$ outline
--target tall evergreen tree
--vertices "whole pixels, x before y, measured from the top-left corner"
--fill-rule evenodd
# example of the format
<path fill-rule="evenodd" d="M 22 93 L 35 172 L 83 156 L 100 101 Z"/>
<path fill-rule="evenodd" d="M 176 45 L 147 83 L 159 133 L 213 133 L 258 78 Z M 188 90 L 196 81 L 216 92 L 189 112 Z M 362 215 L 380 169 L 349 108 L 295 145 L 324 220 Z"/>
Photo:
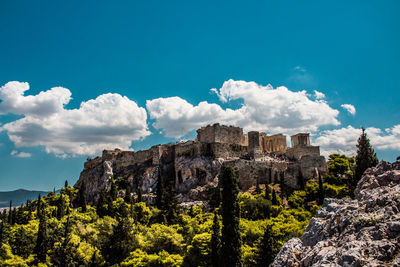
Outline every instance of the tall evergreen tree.
<path fill-rule="evenodd" d="M 218 186 L 214 188 L 213 191 L 211 198 L 211 200 L 209 202 L 210 207 L 213 209 L 215 209 L 219 207 L 220 206 L 221 198 L 221 192 L 219 187 Z"/>
<path fill-rule="evenodd" d="M 240 209 L 238 199 L 237 197 L 239 192 L 238 183 L 238 179 L 232 167 L 226 167 L 222 169 L 221 177 L 222 183 L 222 219 L 223 225 L 222 229 L 221 256 L 224 259 L 221 263 L 222 266 L 232 267 L 241 266 L 241 241 L 239 229 L 239 223 Z"/>
<path fill-rule="evenodd" d="M 162 178 L 161 168 L 159 168 L 158 171 L 157 185 L 156 196 L 156 207 L 159 209 L 163 210 L 165 207 L 165 193 L 164 182 Z"/>
<path fill-rule="evenodd" d="M 0 244 L 6 243 L 5 242 L 5 228 L 4 223 L 2 220 L 0 223 Z"/>
<path fill-rule="evenodd" d="M 82 182 L 81 186 L 79 190 L 79 207 L 81 207 L 82 212 L 86 212 L 87 210 L 87 206 L 86 191 L 86 187 L 85 182 Z"/>
<path fill-rule="evenodd" d="M 259 244 L 258 243 L 257 257 L 256 255 L 257 266 L 268 266 L 273 262 L 274 256 L 274 248 L 276 247 L 276 243 L 272 233 L 272 225 L 268 224 L 265 229 L 262 237 Z"/>
<path fill-rule="evenodd" d="M 261 189 L 259 184 L 259 180 L 257 177 L 256 182 L 255 193 L 257 194 L 261 194 Z"/>
<path fill-rule="evenodd" d="M 213 223 L 212 227 L 211 246 L 211 266 L 214 267 L 219 267 L 220 265 L 220 256 L 221 236 L 220 224 L 219 221 L 217 212 L 215 209 L 214 214 Z"/>
<path fill-rule="evenodd" d="M 64 194 L 60 194 L 57 200 L 57 219 L 60 220 L 62 219 L 65 214 L 65 210 L 66 206 L 65 201 L 63 195 Z"/>
<path fill-rule="evenodd" d="M 133 226 L 131 222 L 128 218 L 124 217 L 125 218 L 118 218 L 118 224 L 114 227 L 113 232 L 108 242 L 104 248 L 103 254 L 107 260 L 110 264 L 110 265 L 114 264 L 119 263 L 129 256 L 129 253 L 133 250 L 136 243 L 135 237 L 132 230 Z"/>
<path fill-rule="evenodd" d="M 68 180 L 65 180 L 65 188 L 69 187 L 68 186 Z"/>
<path fill-rule="evenodd" d="M 118 189 L 116 184 L 114 180 L 115 179 L 112 179 L 111 184 L 111 185 L 110 189 L 109 194 L 112 200 L 112 201 L 116 200 L 118 193 Z"/>
<path fill-rule="evenodd" d="M 305 186 L 304 178 L 302 172 L 300 168 L 299 170 L 298 177 L 297 177 L 299 188 L 300 186 L 300 190 L 304 190 Z"/>
<path fill-rule="evenodd" d="M 321 205 L 323 204 L 323 201 L 325 197 L 325 194 L 323 186 L 323 182 L 320 174 L 318 172 L 318 185 L 319 183 L 318 190 L 318 204 Z"/>
<path fill-rule="evenodd" d="M 137 190 L 137 202 L 139 203 L 143 201 L 142 196 L 142 191 L 140 185 Z"/>
<path fill-rule="evenodd" d="M 272 194 L 272 201 L 271 199 L 272 205 L 278 205 L 278 203 L 275 189 L 273 187 Z"/>
<path fill-rule="evenodd" d="M 271 200 L 270 193 L 271 193 L 270 190 L 269 186 L 267 183 L 265 186 L 265 199 L 267 200 Z"/>
<path fill-rule="evenodd" d="M 356 164 L 355 173 L 353 181 L 353 185 L 356 186 L 358 182 L 361 178 L 366 169 L 371 168 L 369 167 L 374 167 L 379 163 L 375 152 L 371 145 L 364 128 L 362 128 L 362 133 L 358 139 L 356 159 Z"/>
<path fill-rule="evenodd" d="M 102 190 L 99 195 L 99 198 L 97 202 L 96 208 L 97 214 L 101 217 L 103 217 L 107 215 L 107 208 L 105 206 L 107 202 L 106 199 L 106 195 L 104 190 Z"/>
<path fill-rule="evenodd" d="M 131 197 L 132 199 L 131 194 L 131 189 L 130 185 L 128 185 L 125 191 L 125 195 L 124 199 L 126 203 L 130 204 L 131 202 Z"/>
<path fill-rule="evenodd" d="M 46 262 L 47 248 L 47 220 L 46 216 L 45 207 L 43 203 L 41 203 L 41 200 L 39 195 L 38 206 L 39 226 L 36 243 L 35 252 L 36 253 L 38 262 L 42 262 L 42 263 Z"/>
<path fill-rule="evenodd" d="M 173 182 L 170 182 L 168 186 L 168 190 L 166 192 L 165 196 L 164 203 L 169 203 L 164 207 L 165 209 L 165 213 L 168 224 L 174 224 L 178 223 L 178 218 L 180 211 L 179 209 L 177 196 L 175 188 Z"/>
<path fill-rule="evenodd" d="M 9 203 L 8 218 L 8 222 L 11 226 L 13 224 L 12 209 L 12 201 L 11 199 Z"/>

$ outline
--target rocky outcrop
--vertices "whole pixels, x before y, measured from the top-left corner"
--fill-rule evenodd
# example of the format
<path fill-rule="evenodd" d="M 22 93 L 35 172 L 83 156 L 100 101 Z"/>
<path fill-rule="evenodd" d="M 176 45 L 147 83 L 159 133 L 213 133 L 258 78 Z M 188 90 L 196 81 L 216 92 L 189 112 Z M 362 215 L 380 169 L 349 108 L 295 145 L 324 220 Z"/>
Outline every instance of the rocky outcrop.
<path fill-rule="evenodd" d="M 355 191 L 355 200 L 349 199 L 325 199 L 322 207 L 318 212 L 316 217 L 312 218 L 302 237 L 289 240 L 281 249 L 271 266 L 400 266 L 400 159 L 391 164 L 383 161 L 376 167 L 368 169 L 359 182 Z"/>

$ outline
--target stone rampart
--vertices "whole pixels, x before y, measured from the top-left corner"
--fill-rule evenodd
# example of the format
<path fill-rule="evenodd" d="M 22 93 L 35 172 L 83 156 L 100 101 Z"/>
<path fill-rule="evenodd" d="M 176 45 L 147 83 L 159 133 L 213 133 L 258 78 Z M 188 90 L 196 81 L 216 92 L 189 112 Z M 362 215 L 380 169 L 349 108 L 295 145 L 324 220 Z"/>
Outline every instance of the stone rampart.
<path fill-rule="evenodd" d="M 287 148 L 285 155 L 289 158 L 297 160 L 300 160 L 303 156 L 307 155 L 312 156 L 320 156 L 320 153 L 319 146 L 297 146 L 295 147 Z"/>
<path fill-rule="evenodd" d="M 205 143 L 223 143 L 242 144 L 244 140 L 243 139 L 243 132 L 242 128 L 233 126 L 227 126 L 218 124 L 210 125 L 201 128 L 197 130 L 197 141 Z"/>

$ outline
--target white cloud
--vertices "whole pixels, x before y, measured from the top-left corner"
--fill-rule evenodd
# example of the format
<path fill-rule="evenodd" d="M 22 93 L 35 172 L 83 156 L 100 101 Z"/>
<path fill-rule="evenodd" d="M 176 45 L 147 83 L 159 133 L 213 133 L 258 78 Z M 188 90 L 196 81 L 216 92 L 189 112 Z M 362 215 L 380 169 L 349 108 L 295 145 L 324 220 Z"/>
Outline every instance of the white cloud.
<path fill-rule="evenodd" d="M 146 107 L 149 113 L 151 119 L 157 120 L 152 125 L 157 129 L 162 129 L 167 137 L 180 137 L 186 134 L 186 132 L 196 129 L 211 123 L 219 122 L 225 124 L 234 124 L 238 118 L 243 116 L 243 112 L 236 110 L 228 109 L 224 110 L 219 105 L 206 102 L 201 102 L 196 106 L 194 106 L 183 99 L 179 97 L 171 97 L 167 98 L 160 98 L 152 100 L 148 100 L 146 103 Z"/>
<path fill-rule="evenodd" d="M 355 107 L 353 105 L 349 104 L 342 104 L 341 107 L 345 109 L 347 111 L 352 115 L 355 115 L 356 111 Z"/>
<path fill-rule="evenodd" d="M 11 141 L 18 147 L 44 146 L 47 152 L 63 156 L 67 154 L 78 155 L 94 155 L 105 149 L 112 149 L 117 147 L 123 149 L 129 149 L 132 140 L 138 140 L 150 134 L 147 128 L 147 115 L 145 109 L 140 107 L 133 101 L 118 94 L 104 94 L 82 103 L 78 109 L 65 109 L 64 105 L 70 101 L 72 95 L 68 89 L 57 87 L 33 96 L 24 96 L 23 94 L 30 86 L 26 83 L 11 82 L 0 88 L 0 95 L 3 102 L 0 103 L 0 110 L 5 113 L 21 114 L 25 117 L 6 124 L 0 127 L 0 131 L 6 131 Z"/>
<path fill-rule="evenodd" d="M 315 138 L 314 143 L 317 145 L 321 146 L 321 153 L 326 156 L 333 153 L 337 153 L 344 154 L 348 156 L 354 156 L 357 150 L 356 146 L 358 138 L 361 134 L 361 130 L 350 126 L 350 125 L 344 128 L 323 131 Z M 400 150 L 400 125 L 395 125 L 395 126 L 384 131 L 378 128 L 372 127 L 367 128 L 366 132 L 371 144 L 375 150 L 385 150 L 389 149 L 394 150 Z"/>
<path fill-rule="evenodd" d="M 316 90 L 314 90 L 314 95 L 316 99 L 324 99 L 326 97 L 325 94 Z"/>
<path fill-rule="evenodd" d="M 9 82 L 0 88 L 0 98 L 2 101 L 0 104 L 0 114 L 12 113 L 15 114 L 28 114 L 36 117 L 49 116 L 63 110 L 63 106 L 71 100 L 71 93 L 68 89 L 61 87 L 54 87 L 47 91 L 41 92 L 37 95 L 32 95 L 24 96 L 25 91 L 29 90 L 29 84 L 25 82 L 21 82 L 13 81 L 14 82 Z"/>
<path fill-rule="evenodd" d="M 289 134 L 302 131 L 316 131 L 320 126 L 327 125 L 339 125 L 337 118 L 339 112 L 328 105 L 326 101 L 320 100 L 311 100 L 305 91 L 295 92 L 283 87 L 274 88 L 270 85 L 262 86 L 254 82 L 227 80 L 219 90 L 214 88 L 210 90 L 217 94 L 221 102 L 225 103 L 235 100 L 239 100 L 243 102 L 242 108 L 234 109 L 224 109 L 219 105 L 206 102 L 201 102 L 195 106 L 178 97 L 162 98 L 147 101 L 146 106 L 151 118 L 156 120 L 153 126 L 157 129 L 163 129 L 168 137 L 179 137 L 185 134 L 182 128 L 189 131 L 208 124 L 216 122 L 235 125 L 243 127 L 245 131 L 253 130 L 266 131 L 273 133 L 283 132 Z"/>
<path fill-rule="evenodd" d="M 23 152 L 19 152 L 15 150 L 12 150 L 10 154 L 10 155 L 22 158 L 27 158 L 32 156 L 31 153 Z"/>

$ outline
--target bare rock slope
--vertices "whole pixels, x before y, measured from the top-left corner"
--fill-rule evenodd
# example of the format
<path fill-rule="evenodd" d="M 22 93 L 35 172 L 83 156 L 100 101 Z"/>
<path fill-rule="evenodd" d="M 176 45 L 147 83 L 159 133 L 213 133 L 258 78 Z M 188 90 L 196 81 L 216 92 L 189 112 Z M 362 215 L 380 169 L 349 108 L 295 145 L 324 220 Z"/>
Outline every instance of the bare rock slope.
<path fill-rule="evenodd" d="M 302 237 L 289 240 L 281 249 L 271 266 L 400 266 L 400 159 L 391 164 L 383 161 L 376 167 L 368 169 L 358 184 L 355 193 L 356 200 L 346 199 L 325 199 L 323 206 L 318 212 L 316 217 L 312 218 Z"/>

